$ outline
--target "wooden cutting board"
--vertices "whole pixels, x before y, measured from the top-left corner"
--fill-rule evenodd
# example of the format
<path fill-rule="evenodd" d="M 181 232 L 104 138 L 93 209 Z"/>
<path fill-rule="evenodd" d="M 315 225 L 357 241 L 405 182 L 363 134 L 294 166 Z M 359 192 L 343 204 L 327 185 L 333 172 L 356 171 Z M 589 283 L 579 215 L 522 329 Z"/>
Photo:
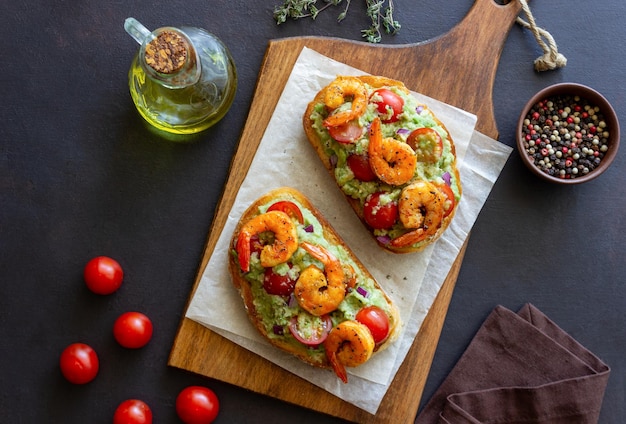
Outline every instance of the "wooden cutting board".
<path fill-rule="evenodd" d="M 396 46 L 371 44 L 325 37 L 297 37 L 270 41 L 261 68 L 251 108 L 232 162 L 230 172 L 211 227 L 205 250 L 190 299 L 195 291 L 215 246 L 230 210 L 288 78 L 302 48 L 306 46 L 322 54 L 371 74 L 387 76 L 405 82 L 408 88 L 478 115 L 476 130 L 495 139 L 498 135 L 493 109 L 492 90 L 500 55 L 508 33 L 521 9 L 517 0 L 504 6 L 492 0 L 477 0 L 464 19 L 445 35 L 423 43 Z M 213 378 L 310 409 L 359 423 L 410 423 L 414 421 L 465 251 L 467 241 L 449 273 L 410 350 L 389 389 L 377 414 L 373 416 L 309 383 L 186 318 L 182 320 L 169 357 L 169 365 Z"/>

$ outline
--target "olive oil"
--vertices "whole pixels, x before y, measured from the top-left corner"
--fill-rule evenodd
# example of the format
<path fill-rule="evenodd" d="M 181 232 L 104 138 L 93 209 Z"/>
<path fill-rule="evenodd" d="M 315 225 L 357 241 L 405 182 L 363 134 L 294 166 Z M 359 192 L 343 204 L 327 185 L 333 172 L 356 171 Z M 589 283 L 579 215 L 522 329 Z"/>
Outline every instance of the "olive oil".
<path fill-rule="evenodd" d="M 129 71 L 129 85 L 131 96 L 140 115 L 149 123 L 160 130 L 177 134 L 192 134 L 205 130 L 223 118 L 230 107 L 235 95 L 237 83 L 236 69 L 230 53 L 221 41 L 203 29 L 190 27 L 172 28 L 162 28 L 146 35 L 145 28 L 139 27 L 145 37 L 141 48 L 134 58 Z M 153 59 L 162 60 L 166 57 L 165 53 L 159 56 L 158 45 L 153 57 L 149 56 L 155 49 L 149 44 L 159 42 L 159 37 L 172 35 L 176 41 L 179 34 L 185 41 L 181 44 L 188 54 L 180 60 L 181 66 L 173 66 L 169 57 L 169 65 L 158 66 L 164 62 L 155 64 Z M 173 50 L 166 46 L 162 50 Z"/>

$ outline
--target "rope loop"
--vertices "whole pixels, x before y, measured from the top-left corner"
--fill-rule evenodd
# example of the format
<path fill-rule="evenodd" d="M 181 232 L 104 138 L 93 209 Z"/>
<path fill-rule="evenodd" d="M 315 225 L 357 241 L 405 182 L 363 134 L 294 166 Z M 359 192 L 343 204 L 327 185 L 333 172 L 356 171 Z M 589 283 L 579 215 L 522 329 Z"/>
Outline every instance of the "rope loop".
<path fill-rule="evenodd" d="M 534 36 L 537 42 L 545 53 L 534 61 L 534 66 L 536 71 L 541 71 L 552 70 L 566 66 L 567 60 L 565 56 L 558 52 L 558 48 L 551 34 L 547 31 L 537 26 L 534 18 L 526 0 L 519 0 L 523 11 L 528 21 L 518 17 L 516 22 L 525 28 L 530 29 Z"/>

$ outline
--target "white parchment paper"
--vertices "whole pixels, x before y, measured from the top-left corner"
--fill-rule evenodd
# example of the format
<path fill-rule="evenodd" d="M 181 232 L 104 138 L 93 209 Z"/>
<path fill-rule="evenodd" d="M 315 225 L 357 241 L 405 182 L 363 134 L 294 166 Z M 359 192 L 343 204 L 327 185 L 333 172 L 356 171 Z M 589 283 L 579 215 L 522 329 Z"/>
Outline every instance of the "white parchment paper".
<path fill-rule="evenodd" d="M 309 143 L 302 127 L 302 114 L 316 93 L 339 75 L 359 75 L 363 72 L 304 48 L 296 62 L 224 227 L 185 316 L 202 324 L 221 335 L 368 412 L 375 414 L 392 380 L 405 357 L 425 317 L 475 221 L 512 149 L 475 131 L 476 116 L 416 93 L 412 93 L 430 107 L 450 132 L 455 143 L 463 190 L 463 194 L 453 221 L 440 240 L 423 252 L 399 255 L 383 251 L 358 219 Z M 358 368 L 349 369 L 349 383 L 344 385 L 332 372 L 314 368 L 273 347 L 260 336 L 247 317 L 242 301 L 230 280 L 227 263 L 230 238 L 241 215 L 252 202 L 268 191 L 283 186 L 292 187 L 304 193 L 321 212 L 383 287 L 399 308 L 403 325 L 401 335 L 393 345 Z"/>

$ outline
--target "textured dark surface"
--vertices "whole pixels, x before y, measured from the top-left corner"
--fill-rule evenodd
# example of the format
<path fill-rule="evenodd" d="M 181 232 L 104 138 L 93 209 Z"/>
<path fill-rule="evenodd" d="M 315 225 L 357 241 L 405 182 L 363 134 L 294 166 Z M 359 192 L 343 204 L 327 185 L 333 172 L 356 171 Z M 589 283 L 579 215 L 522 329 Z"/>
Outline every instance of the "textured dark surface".
<path fill-rule="evenodd" d="M 352 2 L 346 21 L 336 24 L 337 9 L 324 11 L 316 21 L 289 22 L 277 27 L 271 16 L 275 2 L 190 1 L 152 2 L 71 2 L 59 1 L 4 2 L 0 39 L 2 71 L 0 89 L 0 371 L 0 417 L 13 423 L 59 423 L 110 422 L 115 407 L 125 398 L 138 397 L 151 404 L 157 422 L 177 422 L 173 403 L 179 390 L 192 383 L 212 387 L 221 399 L 220 423 L 339 422 L 310 411 L 167 367 L 166 362 L 193 281 L 216 204 L 254 92 L 257 75 L 268 40 L 295 35 L 328 35 L 357 40 L 368 22 L 361 2 Z M 514 151 L 474 227 L 422 401 L 426 401 L 449 372 L 487 315 L 498 303 L 515 310 L 529 301 L 612 367 L 600 423 L 626 423 L 626 336 L 625 239 L 626 167 L 622 153 L 603 176 L 582 186 L 559 187 L 546 184 L 529 174 Z M 150 132 L 136 113 L 127 89 L 127 69 L 138 46 L 123 30 L 123 20 L 132 15 L 149 28 L 183 25 L 204 27 L 223 39 L 233 54 L 239 72 L 239 87 L 232 109 L 223 120 L 192 143 L 171 143 Z M 533 93 L 552 83 L 568 81 L 586 84 L 606 95 L 623 122 L 626 109 L 626 59 L 624 55 L 626 4 L 615 0 L 575 7 L 565 0 L 530 3 L 538 24 L 552 33 L 569 64 L 557 72 L 535 73 L 531 62 L 542 53 L 531 34 L 517 25 L 510 33 L 498 67 L 493 96 L 501 142 L 514 147 L 514 127 L 522 106 Z M 397 18 L 404 25 L 396 36 L 382 39 L 391 45 L 418 42 L 446 33 L 467 13 L 472 1 L 453 2 L 395 0 Z M 57 365 L 63 347 L 77 340 L 92 344 L 101 357 L 101 372 L 95 381 L 85 386 L 73 386 L 63 380 Z M 96 254 L 117 257 L 127 274 L 119 292 L 106 298 L 91 294 L 82 283 L 82 267 Z M 156 330 L 153 339 L 146 348 L 132 352 L 117 346 L 110 331 L 116 316 L 128 310 L 141 310 L 152 318 Z"/>

